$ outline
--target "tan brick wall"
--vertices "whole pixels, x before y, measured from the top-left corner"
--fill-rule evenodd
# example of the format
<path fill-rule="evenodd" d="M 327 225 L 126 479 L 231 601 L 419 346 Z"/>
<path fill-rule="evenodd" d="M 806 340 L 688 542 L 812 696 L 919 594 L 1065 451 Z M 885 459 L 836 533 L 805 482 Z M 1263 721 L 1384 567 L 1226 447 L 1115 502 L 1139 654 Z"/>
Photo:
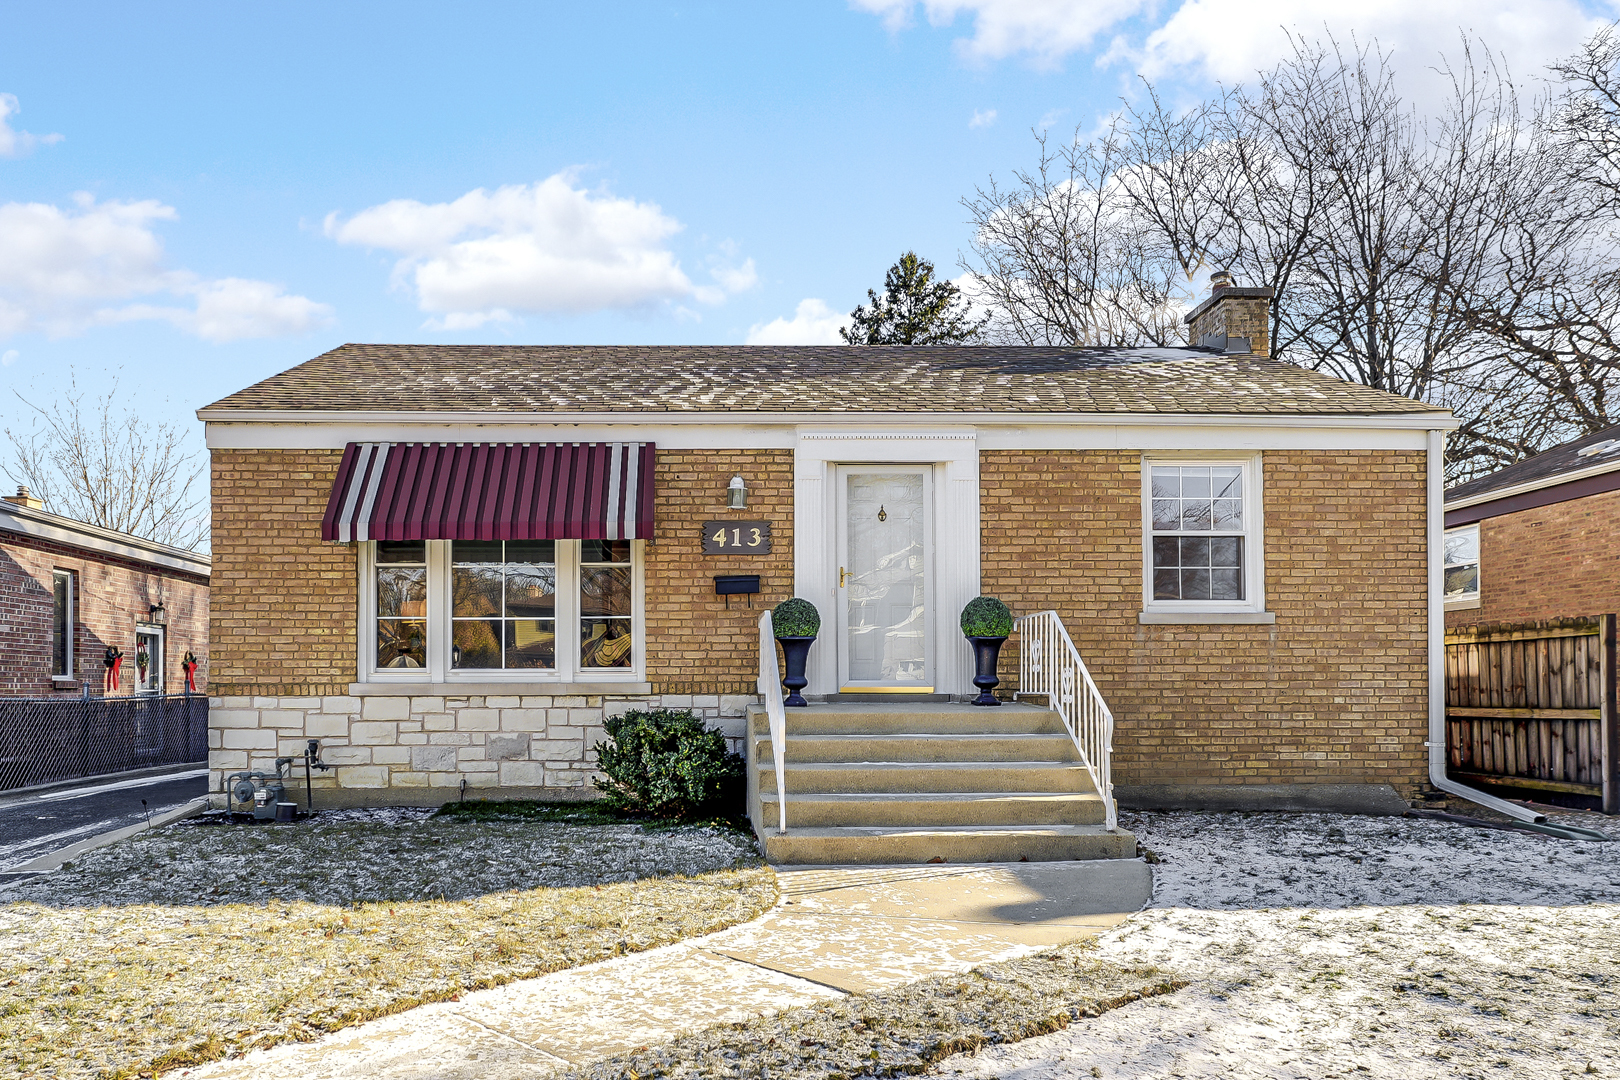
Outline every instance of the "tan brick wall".
<path fill-rule="evenodd" d="M 92 694 L 102 694 L 105 649 L 111 646 L 124 652 L 119 693 L 133 693 L 136 679 L 136 624 L 148 622 L 152 604 L 164 606 L 163 682 L 166 692 L 181 693 L 185 687 L 181 663 L 188 650 L 203 660 L 196 679 L 198 691 L 207 689 L 208 660 L 209 590 L 206 578 L 21 535 L 0 535 L 0 638 L 6 659 L 0 665 L 0 696 L 35 696 L 79 694 L 79 687 L 54 684 L 51 673 L 54 608 L 53 571 L 70 571 L 75 581 L 73 676 L 90 684 Z"/>
<path fill-rule="evenodd" d="M 287 694 L 291 695 L 345 694 L 356 673 L 357 571 L 355 546 L 322 541 L 319 527 L 342 454 L 341 450 L 213 450 L 212 461 L 213 533 L 213 618 L 210 634 L 212 691 L 217 695 Z"/>
<path fill-rule="evenodd" d="M 1620 533 L 1620 491 L 1613 491 L 1486 519 L 1480 522 L 1481 564 L 1480 607 L 1447 611 L 1447 626 L 1542 620 L 1609 613 L 1620 610 L 1620 548 L 1614 540 Z"/>
<path fill-rule="evenodd" d="M 1266 594 L 1276 625 L 1143 626 L 1136 619 L 1142 606 L 1140 454 L 1109 451 L 988 451 L 981 454 L 983 591 L 1006 600 L 1016 613 L 1055 606 L 1116 717 L 1115 780 L 1123 784 L 1389 783 L 1407 795 L 1425 778 L 1426 686 L 1425 464 L 1422 453 L 1377 451 L 1269 452 L 1263 460 Z M 1016 683 L 1016 648 L 1003 657 L 1002 678 Z"/>
<path fill-rule="evenodd" d="M 655 691 L 672 693 L 753 694 L 759 661 L 758 622 L 761 610 L 793 595 L 793 453 L 790 449 L 744 450 L 659 451 L 657 472 L 658 492 L 655 541 L 645 552 L 647 612 L 647 670 Z M 706 520 L 766 520 L 772 525 L 773 549 L 767 556 L 703 555 L 700 529 Z M 729 599 L 714 595 L 714 574 L 757 574 L 761 577 L 761 595 L 751 598 L 734 596 Z M 732 476 L 741 474 L 748 485 L 748 510 L 726 510 L 726 488 Z"/>

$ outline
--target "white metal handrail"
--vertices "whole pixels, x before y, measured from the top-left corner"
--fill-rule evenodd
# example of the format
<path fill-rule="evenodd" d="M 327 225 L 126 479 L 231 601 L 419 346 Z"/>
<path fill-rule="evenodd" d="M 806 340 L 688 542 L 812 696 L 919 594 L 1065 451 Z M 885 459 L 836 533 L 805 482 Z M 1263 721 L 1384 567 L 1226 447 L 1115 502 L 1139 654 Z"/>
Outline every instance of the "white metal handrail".
<path fill-rule="evenodd" d="M 1056 611 L 1048 610 L 1019 617 L 1014 624 L 1020 635 L 1019 666 L 1019 693 L 1045 695 L 1051 707 L 1058 711 L 1104 804 L 1106 828 L 1117 829 L 1117 813 L 1112 792 L 1111 760 L 1114 717 L 1095 684 Z"/>
<path fill-rule="evenodd" d="M 779 830 L 786 833 L 785 746 L 785 710 L 771 610 L 766 610 L 760 617 L 760 656 L 758 686 L 767 713 L 773 753 L 779 811 Z M 751 732 L 747 750 L 751 755 L 755 753 Z"/>

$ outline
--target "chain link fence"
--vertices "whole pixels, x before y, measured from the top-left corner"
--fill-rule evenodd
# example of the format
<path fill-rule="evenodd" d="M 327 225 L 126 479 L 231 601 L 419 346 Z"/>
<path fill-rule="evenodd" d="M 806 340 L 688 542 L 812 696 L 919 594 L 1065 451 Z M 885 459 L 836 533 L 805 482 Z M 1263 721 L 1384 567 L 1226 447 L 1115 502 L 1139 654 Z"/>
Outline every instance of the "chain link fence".
<path fill-rule="evenodd" d="M 208 699 L 205 695 L 153 695 L 105 698 L 43 699 L 0 698 L 0 791 L 165 765 L 205 761 L 207 757 Z"/>

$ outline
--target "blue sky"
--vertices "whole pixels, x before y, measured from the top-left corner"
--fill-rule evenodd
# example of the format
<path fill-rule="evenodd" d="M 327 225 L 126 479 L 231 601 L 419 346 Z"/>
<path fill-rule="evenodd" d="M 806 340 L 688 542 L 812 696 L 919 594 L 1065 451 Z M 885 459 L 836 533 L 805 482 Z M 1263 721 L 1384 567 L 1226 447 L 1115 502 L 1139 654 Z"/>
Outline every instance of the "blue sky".
<path fill-rule="evenodd" d="M 1572 47 L 1612 9 L 1564 0 L 1439 0 L 1423 5 L 1368 0 L 1349 17 L 1324 0 L 1252 4 L 1237 0 L 858 0 L 854 3 L 416 4 L 0 4 L 0 384 L 43 401 L 62 391 L 71 370 L 92 387 L 119 373 L 128 403 L 155 417 L 188 421 L 194 408 L 346 341 L 497 343 L 717 343 L 824 340 L 905 248 L 951 271 L 968 240 L 960 199 L 986 178 L 1032 162 L 1031 128 L 1091 129 L 1145 73 L 1177 95 L 1199 95 L 1273 61 L 1285 48 L 1280 25 L 1357 34 L 1429 64 L 1462 28 L 1479 33 L 1523 74 Z M 9 391 L 0 402 L 0 424 L 27 422 Z"/>

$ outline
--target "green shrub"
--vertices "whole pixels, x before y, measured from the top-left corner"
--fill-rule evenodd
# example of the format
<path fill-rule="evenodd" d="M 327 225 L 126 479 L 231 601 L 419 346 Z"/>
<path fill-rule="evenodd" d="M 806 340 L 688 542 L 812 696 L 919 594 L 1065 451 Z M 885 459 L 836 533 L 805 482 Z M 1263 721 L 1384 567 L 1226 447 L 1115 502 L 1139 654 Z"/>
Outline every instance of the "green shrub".
<path fill-rule="evenodd" d="M 1007 606 L 999 600 L 989 596 L 979 596 L 970 601 L 961 612 L 961 630 L 966 637 L 1001 638 L 1011 634 L 1013 627 L 1013 618 Z"/>
<path fill-rule="evenodd" d="M 604 722 L 609 741 L 594 745 L 599 769 L 607 778 L 593 780 L 609 809 L 664 818 L 685 819 L 739 811 L 745 774 L 743 757 L 728 750 L 723 735 L 706 727 L 703 720 L 688 710 L 659 709 L 650 711 L 632 710 Z"/>
<path fill-rule="evenodd" d="M 773 633 L 779 637 L 813 637 L 819 632 L 821 621 L 818 611 L 810 601 L 796 597 L 780 602 L 773 610 L 772 617 Z"/>

